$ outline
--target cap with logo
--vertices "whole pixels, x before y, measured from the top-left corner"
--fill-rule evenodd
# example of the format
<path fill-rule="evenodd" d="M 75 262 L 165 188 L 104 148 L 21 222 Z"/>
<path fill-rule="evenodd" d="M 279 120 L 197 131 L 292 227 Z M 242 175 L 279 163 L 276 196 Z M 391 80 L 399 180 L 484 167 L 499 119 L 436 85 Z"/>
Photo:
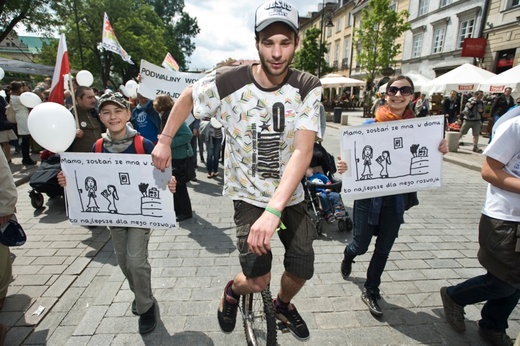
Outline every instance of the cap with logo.
<path fill-rule="evenodd" d="M 99 109 L 101 109 L 106 103 L 110 103 L 115 104 L 123 108 L 128 108 L 128 104 L 126 100 L 121 93 L 117 92 L 109 92 L 111 93 L 106 93 L 101 96 L 99 100 Z"/>
<path fill-rule="evenodd" d="M 259 32 L 263 30 L 268 26 L 276 22 L 282 22 L 288 25 L 298 34 L 299 18 L 297 9 L 291 4 L 284 1 L 268 1 L 263 4 L 256 10 L 255 21 L 255 31 Z"/>

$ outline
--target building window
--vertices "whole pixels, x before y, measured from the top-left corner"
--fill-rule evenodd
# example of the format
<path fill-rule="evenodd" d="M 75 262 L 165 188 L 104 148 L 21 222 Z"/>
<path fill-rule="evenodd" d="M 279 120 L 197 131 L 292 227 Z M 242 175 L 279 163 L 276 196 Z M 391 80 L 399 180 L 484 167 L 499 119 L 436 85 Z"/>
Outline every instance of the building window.
<path fill-rule="evenodd" d="M 361 65 L 358 59 L 358 58 L 361 54 L 362 53 L 362 49 L 361 44 L 358 44 L 356 48 L 356 63 L 355 68 L 356 66 L 356 72 L 359 72 L 361 67 Z"/>
<path fill-rule="evenodd" d="M 422 48 L 423 34 L 421 33 L 417 34 L 416 33 L 413 37 L 413 45 L 412 56 L 413 58 L 420 57 L 421 55 Z"/>
<path fill-rule="evenodd" d="M 500 51 L 497 52 L 496 72 L 497 74 L 505 71 L 513 67 L 515 58 L 516 50 L 515 48 L 506 50 Z"/>
<path fill-rule="evenodd" d="M 394 3 L 389 5 L 389 9 L 393 11 L 397 11 L 397 4 Z"/>
<path fill-rule="evenodd" d="M 419 1 L 418 16 L 426 15 L 424 14 L 428 13 L 429 1 L 430 0 L 421 0 Z"/>
<path fill-rule="evenodd" d="M 348 59 L 350 55 L 350 39 L 345 39 L 344 44 L 344 53 L 342 63 L 342 69 L 347 69 L 348 67 Z"/>
<path fill-rule="evenodd" d="M 509 10 L 520 5 L 520 0 L 506 0 L 501 2 L 505 2 L 504 10 Z"/>
<path fill-rule="evenodd" d="M 458 48 L 462 48 L 463 46 L 464 39 L 467 38 L 471 37 L 474 29 L 475 20 L 473 19 L 468 19 L 470 20 L 465 20 L 461 22 L 459 30 L 458 43 Z"/>
<path fill-rule="evenodd" d="M 339 41 L 335 43 L 335 56 L 334 60 L 337 61 L 339 60 L 340 50 L 340 43 Z"/>
<path fill-rule="evenodd" d="M 443 45 L 445 40 L 445 37 L 446 27 L 444 26 L 440 27 L 435 28 L 433 37 L 434 37 L 433 41 L 432 54 L 439 53 L 441 53 L 443 49 Z"/>
<path fill-rule="evenodd" d="M 452 0 L 441 0 L 440 5 L 440 7 L 443 7 L 448 5 L 451 4 Z"/>
<path fill-rule="evenodd" d="M 341 17 L 338 17 L 336 23 L 336 32 L 339 32 L 341 29 Z"/>

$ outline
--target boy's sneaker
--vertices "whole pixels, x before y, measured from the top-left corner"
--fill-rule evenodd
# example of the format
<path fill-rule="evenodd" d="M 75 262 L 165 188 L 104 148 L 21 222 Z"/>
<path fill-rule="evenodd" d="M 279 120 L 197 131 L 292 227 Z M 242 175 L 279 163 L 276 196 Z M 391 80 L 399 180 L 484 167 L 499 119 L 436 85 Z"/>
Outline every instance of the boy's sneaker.
<path fill-rule="evenodd" d="M 334 222 L 335 222 L 336 219 L 335 218 L 333 214 L 331 212 L 329 215 L 328 213 L 325 217 L 328 224 L 330 224 Z"/>
<path fill-rule="evenodd" d="M 149 310 L 144 313 L 140 315 L 138 322 L 138 329 L 140 334 L 145 334 L 149 333 L 154 330 L 157 324 L 157 321 L 155 304 L 154 302 L 153 304 L 149 309 Z"/>
<path fill-rule="evenodd" d="M 276 317 L 279 320 L 284 324 L 295 337 L 301 341 L 305 341 L 309 339 L 310 335 L 307 325 L 298 312 L 296 308 L 292 303 L 288 305 L 287 309 L 277 308 L 276 300 L 275 298 L 274 302 Z"/>
<path fill-rule="evenodd" d="M 464 319 L 464 308 L 453 301 L 449 296 L 447 292 L 447 287 L 442 287 L 440 290 L 441 299 L 442 299 L 445 317 L 448 322 L 457 332 L 462 333 L 466 331 L 466 327 Z"/>
<path fill-rule="evenodd" d="M 484 152 L 481 150 L 483 149 L 481 149 L 476 146 L 473 147 L 473 152 L 480 153 Z"/>
<path fill-rule="evenodd" d="M 227 294 L 229 288 L 232 284 L 234 280 L 230 280 L 226 286 L 218 309 L 218 319 L 219 325 L 221 329 L 224 333 L 230 333 L 234 330 L 236 322 L 236 318 L 238 306 L 238 300 Z"/>
<path fill-rule="evenodd" d="M 339 218 L 343 217 L 343 213 L 340 209 L 336 209 L 334 213 L 334 215 L 336 219 L 341 219 Z"/>
<path fill-rule="evenodd" d="M 488 341 L 491 345 L 498 346 L 513 346 L 514 342 L 506 333 L 489 329 L 484 329 L 479 326 L 478 331 L 479 335 L 484 339 Z"/>

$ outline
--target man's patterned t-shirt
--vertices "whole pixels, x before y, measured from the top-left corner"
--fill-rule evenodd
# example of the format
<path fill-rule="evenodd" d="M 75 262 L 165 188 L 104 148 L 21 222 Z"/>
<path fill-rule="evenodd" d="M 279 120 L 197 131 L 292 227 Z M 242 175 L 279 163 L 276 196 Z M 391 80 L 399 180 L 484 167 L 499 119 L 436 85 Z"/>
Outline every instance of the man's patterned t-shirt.
<path fill-rule="evenodd" d="M 261 207 L 265 207 L 277 188 L 285 168 L 294 151 L 294 137 L 297 130 L 319 131 L 319 107 L 321 96 L 321 85 L 316 77 L 291 68 L 282 86 L 272 89 L 264 89 L 254 81 L 252 70 L 253 66 L 228 67 L 218 69 L 196 82 L 193 87 L 194 113 L 196 118 L 207 117 L 216 117 L 223 125 L 226 137 L 225 157 L 225 178 L 224 195 L 228 195 L 234 200 L 242 200 Z M 303 190 L 300 183 L 287 205 L 293 205 L 303 200 Z"/>

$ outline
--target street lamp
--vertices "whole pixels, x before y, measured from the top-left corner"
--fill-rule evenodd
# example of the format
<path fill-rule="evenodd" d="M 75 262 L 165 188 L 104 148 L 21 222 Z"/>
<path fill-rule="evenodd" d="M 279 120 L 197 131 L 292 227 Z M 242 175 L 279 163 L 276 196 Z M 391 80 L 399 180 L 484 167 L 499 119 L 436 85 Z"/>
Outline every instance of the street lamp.
<path fill-rule="evenodd" d="M 325 13 L 325 12 L 327 8 L 325 4 L 325 0 L 323 0 L 322 6 L 320 34 L 319 52 L 318 63 L 317 77 L 320 78 L 321 76 L 322 52 L 323 54 L 324 36 L 323 34 L 324 30 L 324 26 L 326 27 L 333 27 L 332 19 L 329 12 L 328 18 L 328 22 L 324 25 Z M 328 7 L 329 3 L 327 3 Z"/>

